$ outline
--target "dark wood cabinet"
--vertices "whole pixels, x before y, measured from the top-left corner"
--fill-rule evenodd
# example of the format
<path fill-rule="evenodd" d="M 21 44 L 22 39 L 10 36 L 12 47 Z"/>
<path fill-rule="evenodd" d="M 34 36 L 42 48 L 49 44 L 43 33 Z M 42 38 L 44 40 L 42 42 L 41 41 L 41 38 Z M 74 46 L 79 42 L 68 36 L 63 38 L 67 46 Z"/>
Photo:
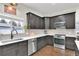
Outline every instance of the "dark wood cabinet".
<path fill-rule="evenodd" d="M 37 50 L 41 49 L 42 48 L 47 45 L 47 41 L 45 36 L 43 37 L 37 38 Z"/>
<path fill-rule="evenodd" d="M 0 47 L 0 56 L 4 55 L 2 54 L 3 52 L 2 51 L 2 47 Z"/>
<path fill-rule="evenodd" d="M 47 45 L 52 45 L 53 47 L 53 36 L 45 36 L 43 37 L 37 38 L 37 50 L 41 49 L 42 48 Z"/>
<path fill-rule="evenodd" d="M 49 29 L 56 29 L 56 27 L 55 23 L 58 22 L 65 22 L 64 27 L 64 28 L 69 29 L 75 29 L 75 12 L 64 14 L 56 16 L 50 17 L 41 17 L 30 12 L 28 13 L 27 14 L 27 18 L 28 24 L 31 30 L 32 29 L 46 29 L 44 28 Z M 60 26 L 62 27 L 61 24 Z M 63 25 L 63 24 L 62 23 L 62 25 Z"/>
<path fill-rule="evenodd" d="M 56 27 L 55 23 L 58 22 L 65 22 L 65 27 L 63 28 L 70 29 L 75 29 L 75 12 L 71 13 L 61 15 L 50 17 L 49 26 L 50 29 L 55 29 Z"/>
<path fill-rule="evenodd" d="M 48 45 L 52 45 L 53 47 L 54 43 L 53 36 L 46 36 L 47 44 Z"/>
<path fill-rule="evenodd" d="M 65 22 L 65 18 L 64 15 L 55 16 L 50 18 L 50 24 L 49 25 L 50 25 L 50 29 L 62 28 L 62 26 L 64 26 L 65 29 L 65 25 L 62 25 L 63 22 Z M 56 25 L 56 23 L 59 23 L 59 25 L 58 24 Z M 61 22 L 62 22 L 62 23 Z M 59 26 L 60 25 L 60 26 Z M 58 26 L 58 27 L 57 27 Z"/>
<path fill-rule="evenodd" d="M 49 29 L 56 29 L 54 23 L 55 23 L 56 17 L 51 17 L 49 21 Z"/>
<path fill-rule="evenodd" d="M 28 41 L 23 41 L 25 42 L 19 42 L 17 48 L 17 56 L 27 56 L 28 54 Z"/>
<path fill-rule="evenodd" d="M 27 14 L 27 19 L 28 25 L 30 29 L 44 29 L 45 27 L 45 23 L 43 18 L 34 14 L 30 12 L 28 13 Z"/>
<path fill-rule="evenodd" d="M 3 46 L 2 49 L 2 56 L 16 56 L 17 52 L 17 44 L 11 44 L 9 45 Z"/>
<path fill-rule="evenodd" d="M 65 48 L 68 49 L 75 50 L 76 47 L 75 40 L 77 38 L 73 37 L 66 37 L 65 40 Z"/>
<path fill-rule="evenodd" d="M 3 46 L 0 46 L 0 56 L 25 56 L 26 55 L 27 57 L 28 53 L 28 41 L 24 41 L 24 42 L 15 43 Z"/>
<path fill-rule="evenodd" d="M 66 14 L 64 15 L 66 23 L 66 29 L 75 29 L 75 13 L 68 13 L 70 14 Z"/>
<path fill-rule="evenodd" d="M 55 21 L 54 24 L 55 28 L 62 28 L 60 29 L 64 28 L 65 30 L 66 26 L 65 25 L 66 21 L 65 23 L 65 19 L 64 15 L 59 15 L 61 16 L 57 16 Z"/>

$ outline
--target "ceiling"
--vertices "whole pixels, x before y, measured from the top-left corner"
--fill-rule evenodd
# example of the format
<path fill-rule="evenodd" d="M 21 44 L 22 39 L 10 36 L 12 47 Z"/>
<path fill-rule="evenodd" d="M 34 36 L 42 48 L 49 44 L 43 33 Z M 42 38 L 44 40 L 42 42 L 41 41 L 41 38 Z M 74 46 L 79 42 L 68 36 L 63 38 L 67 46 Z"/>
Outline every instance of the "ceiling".
<path fill-rule="evenodd" d="M 79 3 L 25 3 L 23 4 L 39 12 L 44 15 L 50 15 L 56 12 L 61 12 L 61 11 L 73 8 L 79 7 Z"/>

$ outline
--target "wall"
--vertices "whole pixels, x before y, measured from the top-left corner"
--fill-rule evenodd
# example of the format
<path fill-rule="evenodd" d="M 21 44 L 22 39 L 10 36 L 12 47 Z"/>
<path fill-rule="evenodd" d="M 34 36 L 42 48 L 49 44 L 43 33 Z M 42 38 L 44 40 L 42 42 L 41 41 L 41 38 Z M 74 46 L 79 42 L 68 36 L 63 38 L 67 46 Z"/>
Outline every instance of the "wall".
<path fill-rule="evenodd" d="M 4 12 L 4 4 L 0 3 L 0 18 L 5 18 L 13 20 L 22 20 L 26 23 L 27 23 L 26 19 L 27 21 L 26 13 L 31 12 L 36 14 L 42 16 L 39 12 L 33 9 L 26 6 L 22 4 L 18 4 L 17 7 L 17 8 L 16 12 L 17 10 L 16 15 L 17 16 L 5 13 Z M 10 36 L 11 31 L 9 30 L 10 31 L 6 30 L 4 31 L 4 35 L 1 31 L 0 34 L 0 40 L 9 40 L 11 37 L 10 38 L 11 34 Z M 14 36 L 17 37 L 17 35 Z M 21 36 L 20 34 L 19 37 Z M 6 32 L 6 33 L 5 34 L 5 32 Z M 22 35 L 23 35 L 23 34 L 22 33 Z"/>
<path fill-rule="evenodd" d="M 5 3 L 0 3 L 0 18 L 7 18 L 13 20 L 23 20 L 25 25 L 25 22 L 27 25 L 27 18 L 26 13 L 31 12 L 36 14 L 42 16 L 39 12 L 33 9 L 26 6 L 21 3 L 20 2 L 17 6 L 16 15 L 12 15 L 10 14 L 4 13 L 4 7 Z"/>
<path fill-rule="evenodd" d="M 33 10 L 35 9 L 29 8 L 29 7 L 22 4 L 22 3 L 20 4 L 19 4 L 17 8 L 18 10 L 17 9 L 17 14 L 18 16 L 23 18 L 26 19 L 27 19 L 26 13 L 31 12 L 36 14 L 42 17 L 43 16 L 40 12 L 39 14 L 39 11 Z"/>
<path fill-rule="evenodd" d="M 0 3 L 0 16 L 6 16 L 6 18 L 10 17 L 10 18 L 14 19 L 12 18 L 17 19 L 21 19 L 25 21 L 26 21 L 27 17 L 26 19 L 26 14 L 27 12 L 31 12 L 41 16 L 43 15 L 41 14 L 37 11 L 33 9 L 28 7 L 29 6 L 26 6 L 21 3 L 20 2 L 17 6 L 17 9 L 16 16 L 9 14 L 4 13 L 4 4 L 2 3 Z"/>

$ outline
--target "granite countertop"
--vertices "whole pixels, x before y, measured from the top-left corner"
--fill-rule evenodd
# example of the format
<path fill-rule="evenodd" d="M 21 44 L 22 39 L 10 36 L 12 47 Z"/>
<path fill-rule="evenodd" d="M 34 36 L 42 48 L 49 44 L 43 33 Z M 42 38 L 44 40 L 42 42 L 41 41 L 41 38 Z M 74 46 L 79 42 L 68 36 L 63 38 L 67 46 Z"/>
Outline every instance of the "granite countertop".
<path fill-rule="evenodd" d="M 19 42 L 31 39 L 40 37 L 49 35 L 53 36 L 55 34 L 36 34 L 32 35 L 26 35 L 25 37 L 21 37 L 12 39 L 9 39 L 5 41 L 6 40 L 0 41 L 0 46 L 6 45 Z M 73 35 L 65 35 L 68 37 L 76 37 Z"/>
<path fill-rule="evenodd" d="M 19 38 L 21 37 L 12 39 L 4 40 L 0 41 L 0 46 L 2 46 L 10 44 L 19 42 L 31 39 L 40 37 L 45 36 L 48 34 L 44 34 L 38 35 L 40 34 L 36 35 L 29 35 L 25 37 L 23 37 Z"/>

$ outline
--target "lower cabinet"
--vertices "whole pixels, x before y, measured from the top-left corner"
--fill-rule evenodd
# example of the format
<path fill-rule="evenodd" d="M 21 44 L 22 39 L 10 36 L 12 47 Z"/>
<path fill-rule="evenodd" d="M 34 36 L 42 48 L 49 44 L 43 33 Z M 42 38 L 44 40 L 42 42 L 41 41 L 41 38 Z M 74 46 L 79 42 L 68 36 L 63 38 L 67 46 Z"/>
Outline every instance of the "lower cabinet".
<path fill-rule="evenodd" d="M 53 47 L 54 43 L 53 36 L 46 36 L 47 43 L 48 45 L 52 45 Z"/>
<path fill-rule="evenodd" d="M 47 41 L 45 36 L 43 37 L 37 38 L 37 50 L 41 49 L 42 48 L 47 45 Z"/>
<path fill-rule="evenodd" d="M 25 56 L 26 55 L 27 57 L 28 53 L 28 41 L 24 41 L 24 42 L 15 43 L 3 46 L 0 47 L 0 56 Z"/>
<path fill-rule="evenodd" d="M 73 50 L 75 50 L 76 47 L 75 40 L 77 38 L 73 37 L 66 37 L 65 42 L 65 48 Z"/>
<path fill-rule="evenodd" d="M 16 56 L 16 51 L 17 53 L 16 49 L 17 51 L 17 44 L 16 43 L 14 44 L 7 45 L 2 47 L 2 56 Z"/>
<path fill-rule="evenodd" d="M 53 37 L 51 36 L 42 36 L 44 37 L 37 38 L 37 50 L 41 49 L 42 48 L 47 45 L 53 45 Z"/>
<path fill-rule="evenodd" d="M 2 47 L 0 47 L 0 56 L 2 56 Z"/>
<path fill-rule="evenodd" d="M 25 42 L 19 42 L 17 46 L 17 56 L 27 56 L 28 54 L 28 41 L 23 41 Z"/>

